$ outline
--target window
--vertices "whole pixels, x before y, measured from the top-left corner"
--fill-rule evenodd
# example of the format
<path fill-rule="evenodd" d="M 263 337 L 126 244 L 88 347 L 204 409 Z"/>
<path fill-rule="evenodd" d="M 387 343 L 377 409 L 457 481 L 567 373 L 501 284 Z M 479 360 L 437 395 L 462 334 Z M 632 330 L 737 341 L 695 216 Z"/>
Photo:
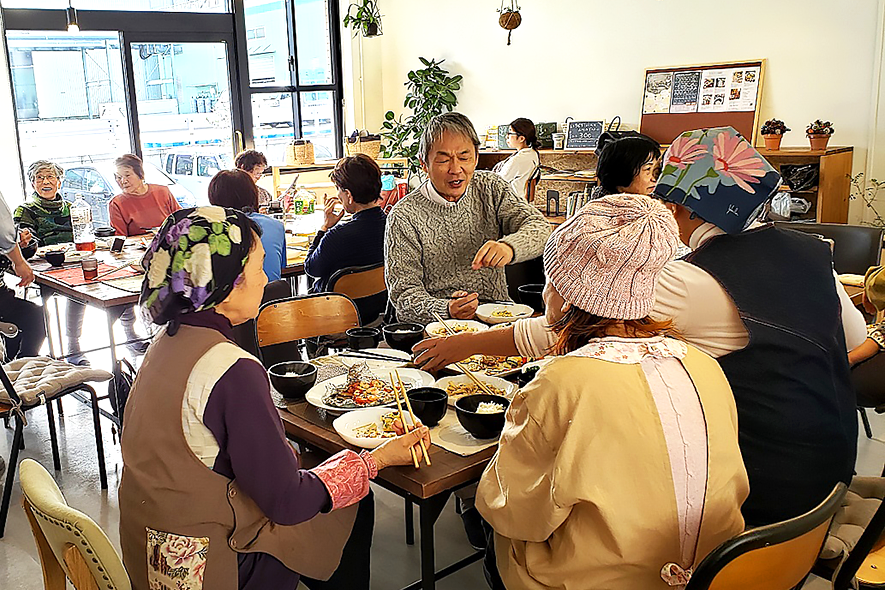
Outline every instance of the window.
<path fill-rule="evenodd" d="M 188 155 L 178 155 L 175 166 L 175 175 L 191 175 L 193 170 L 193 165 L 192 156 Z"/>
<path fill-rule="evenodd" d="M 230 12 L 230 4 L 228 0 L 89 0 L 74 0 L 74 6 L 79 10 L 149 11 L 222 13 Z M 52 9 L 64 9 L 68 7 L 68 0 L 2 0 L 3 8 L 29 8 Z"/>
<path fill-rule="evenodd" d="M 221 167 L 215 157 L 199 156 L 197 160 L 198 164 L 197 173 L 198 176 L 211 177 L 221 170 Z"/>
<path fill-rule="evenodd" d="M 165 158 L 165 171 L 168 173 L 172 173 L 173 167 L 174 156 L 172 154 L 168 154 Z"/>
<path fill-rule="evenodd" d="M 244 10 L 246 26 L 247 51 L 251 86 L 288 86 L 291 82 L 288 57 L 291 53 L 289 41 L 287 0 L 244 0 Z"/>

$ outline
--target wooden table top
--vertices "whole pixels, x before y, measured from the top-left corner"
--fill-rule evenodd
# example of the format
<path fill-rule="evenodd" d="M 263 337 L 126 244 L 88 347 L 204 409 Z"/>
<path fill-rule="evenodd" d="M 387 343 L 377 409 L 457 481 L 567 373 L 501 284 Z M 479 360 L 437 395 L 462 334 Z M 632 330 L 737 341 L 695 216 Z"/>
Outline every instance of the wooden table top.
<path fill-rule="evenodd" d="M 496 449 L 494 446 L 464 458 L 432 444 L 429 449 L 432 465 L 428 466 L 422 462 L 420 469 L 415 470 L 413 466 L 389 467 L 379 473 L 378 478 L 403 491 L 422 499 L 426 499 L 442 492 L 479 479 Z M 335 416 L 330 416 L 306 402 L 302 401 L 289 405 L 287 410 L 280 408 L 279 412 L 288 435 L 297 440 L 301 440 L 330 453 L 336 453 L 344 449 L 361 450 L 346 443 L 334 430 L 331 423 Z"/>

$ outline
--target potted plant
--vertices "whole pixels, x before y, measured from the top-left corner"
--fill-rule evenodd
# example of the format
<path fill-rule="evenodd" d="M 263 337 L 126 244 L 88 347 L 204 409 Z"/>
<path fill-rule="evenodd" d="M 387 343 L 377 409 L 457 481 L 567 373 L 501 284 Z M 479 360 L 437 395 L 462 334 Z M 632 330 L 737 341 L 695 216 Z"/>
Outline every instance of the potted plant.
<path fill-rule="evenodd" d="M 783 121 L 776 119 L 769 119 L 761 127 L 760 132 L 764 138 L 765 148 L 769 150 L 779 150 L 783 134 L 790 130 Z"/>
<path fill-rule="evenodd" d="M 444 112 L 453 110 L 457 102 L 455 93 L 461 88 L 462 75 L 450 76 L 448 71 L 441 67 L 444 60 L 437 61 L 418 57 L 424 67 L 408 73 L 405 85 L 408 90 L 404 100 L 403 106 L 411 110 L 411 114 L 396 116 L 393 111 L 387 111 L 381 133 L 383 140 L 381 154 L 384 158 L 400 157 L 407 158 L 411 174 L 421 170 L 418 155 L 419 140 L 431 118 Z"/>
<path fill-rule="evenodd" d="M 350 26 L 354 32 L 354 36 L 360 33 L 365 37 L 373 37 L 382 35 L 381 22 L 381 15 L 378 9 L 377 4 L 374 0 L 356 0 L 349 5 L 347 12 L 343 20 L 343 26 Z"/>
<path fill-rule="evenodd" d="M 831 135 L 835 132 L 831 122 L 816 120 L 807 127 L 806 132 L 812 150 L 825 150 Z"/>
<path fill-rule="evenodd" d="M 512 30 L 518 27 L 521 23 L 522 18 L 520 12 L 520 8 L 516 2 L 516 0 L 511 0 L 511 4 L 508 8 L 504 6 L 504 0 L 502 0 L 502 6 L 497 11 L 499 14 L 499 26 L 508 31 L 507 45 L 511 45 L 511 38 Z"/>

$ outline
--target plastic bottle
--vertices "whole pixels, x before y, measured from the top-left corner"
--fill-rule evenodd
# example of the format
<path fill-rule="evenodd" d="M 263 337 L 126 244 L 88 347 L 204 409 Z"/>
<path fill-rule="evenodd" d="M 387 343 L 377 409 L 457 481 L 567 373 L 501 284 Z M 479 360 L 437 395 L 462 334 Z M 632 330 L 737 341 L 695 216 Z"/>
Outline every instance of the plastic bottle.
<path fill-rule="evenodd" d="M 73 233 L 73 239 L 76 250 L 85 251 L 95 251 L 95 239 L 93 230 L 92 215 L 92 211 L 90 205 L 86 202 L 81 194 L 77 193 L 75 199 L 70 208 Z"/>

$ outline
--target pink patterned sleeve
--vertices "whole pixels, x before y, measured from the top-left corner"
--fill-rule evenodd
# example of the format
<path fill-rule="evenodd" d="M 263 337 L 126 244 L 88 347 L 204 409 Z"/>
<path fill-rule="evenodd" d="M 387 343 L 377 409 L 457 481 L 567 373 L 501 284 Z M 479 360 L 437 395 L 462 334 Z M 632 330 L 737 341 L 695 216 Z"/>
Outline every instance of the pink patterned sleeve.
<path fill-rule="evenodd" d="M 311 470 L 323 483 L 327 489 L 332 502 L 332 510 L 350 506 L 365 497 L 369 491 L 369 480 L 377 475 L 378 470 L 371 454 L 364 451 L 358 454 L 350 450 L 344 450 L 333 456 Z"/>

